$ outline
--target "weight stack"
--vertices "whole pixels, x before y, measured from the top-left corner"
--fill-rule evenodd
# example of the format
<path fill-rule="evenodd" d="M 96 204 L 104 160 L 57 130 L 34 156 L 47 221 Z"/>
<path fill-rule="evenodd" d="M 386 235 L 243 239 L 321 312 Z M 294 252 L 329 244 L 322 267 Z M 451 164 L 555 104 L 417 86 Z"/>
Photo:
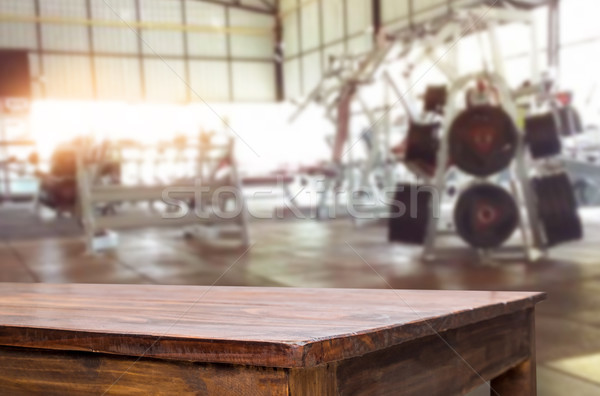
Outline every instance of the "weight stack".
<path fill-rule="evenodd" d="M 538 213 L 546 238 L 547 245 L 550 247 L 566 242 L 579 240 L 583 238 L 583 228 L 581 220 L 577 210 L 577 205 L 572 184 L 566 172 L 553 175 L 534 178 L 532 181 L 532 186 L 537 198 Z"/>
<path fill-rule="evenodd" d="M 394 199 L 394 204 L 390 209 L 390 217 L 388 223 L 388 238 L 390 242 L 400 242 L 409 244 L 422 245 L 425 241 L 430 214 L 432 197 L 430 193 L 424 191 L 419 192 L 419 185 L 406 183 L 397 184 Z"/>
<path fill-rule="evenodd" d="M 439 114 L 443 114 L 443 110 L 447 102 L 448 92 L 446 85 L 431 85 L 426 87 L 426 91 L 424 95 L 424 110 L 427 112 L 431 112 Z"/>
<path fill-rule="evenodd" d="M 439 140 L 437 136 L 441 125 L 437 123 L 424 124 L 411 122 L 408 130 L 405 156 L 404 161 L 410 170 L 419 175 L 432 176 L 435 172 L 437 161 L 437 157 L 439 145 Z"/>
<path fill-rule="evenodd" d="M 548 157 L 560 154 L 562 149 L 559 133 L 560 119 L 552 112 L 544 114 L 530 116 L 525 119 L 526 142 L 529 148 L 532 157 L 536 159 Z"/>

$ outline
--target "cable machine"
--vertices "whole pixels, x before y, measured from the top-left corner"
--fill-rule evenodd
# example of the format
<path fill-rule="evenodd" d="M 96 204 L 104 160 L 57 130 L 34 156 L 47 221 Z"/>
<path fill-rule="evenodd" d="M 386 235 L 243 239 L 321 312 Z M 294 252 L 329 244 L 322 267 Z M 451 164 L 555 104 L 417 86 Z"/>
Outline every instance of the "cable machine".
<path fill-rule="evenodd" d="M 535 22 L 529 9 L 547 3 L 543 1 L 502 1 L 492 7 L 478 5 L 453 8 L 452 12 L 397 32 L 381 31 L 377 47 L 365 56 L 345 56 L 334 58 L 320 83 L 300 106 L 293 119 L 313 101 L 324 107 L 326 116 L 337 127 L 332 150 L 331 167 L 340 170 L 336 175 L 337 185 L 348 184 L 351 189 L 364 188 L 373 173 L 382 172 L 387 176 L 384 188 L 372 190 L 381 195 L 390 189 L 395 191 L 394 201 L 409 211 L 399 211 L 395 205 L 389 214 L 389 239 L 393 241 L 423 245 L 423 258 L 430 260 L 438 258 L 438 237 L 444 234 L 437 206 L 453 208 L 450 231 L 456 233 L 485 259 L 516 251 L 503 246 L 518 229 L 521 238 L 516 252 L 531 260 L 542 257 L 550 246 L 582 238 L 583 232 L 569 180 L 559 159 L 561 129 L 573 129 L 575 122 L 572 111 L 556 103 L 556 82 L 540 72 Z M 505 80 L 506 72 L 497 30 L 506 24 L 522 24 L 530 31 L 531 52 L 529 80 L 515 90 Z M 352 164 L 347 155 L 355 144 L 350 129 L 353 103 L 368 116 L 376 147 L 361 165 L 361 177 L 356 181 L 348 170 Z M 461 75 L 455 48 L 457 42 L 467 35 L 478 39 L 482 64 L 480 70 Z M 414 88 L 424 76 L 415 74 L 416 66 L 427 63 L 446 79 L 445 83 L 429 86 L 422 98 L 414 95 Z M 386 93 L 383 107 L 364 98 L 365 86 L 381 85 Z M 400 160 L 415 176 L 399 178 L 390 171 L 393 160 Z M 391 126 L 398 119 L 405 138 L 401 145 L 391 146 Z M 437 194 L 437 202 L 431 195 L 418 193 L 419 188 L 428 188 Z M 394 95 L 399 106 L 390 105 L 389 94 Z M 559 223 L 569 224 L 566 229 L 560 229 Z M 418 103 L 423 103 L 423 111 L 418 110 Z M 397 179 L 405 182 L 394 185 Z"/>

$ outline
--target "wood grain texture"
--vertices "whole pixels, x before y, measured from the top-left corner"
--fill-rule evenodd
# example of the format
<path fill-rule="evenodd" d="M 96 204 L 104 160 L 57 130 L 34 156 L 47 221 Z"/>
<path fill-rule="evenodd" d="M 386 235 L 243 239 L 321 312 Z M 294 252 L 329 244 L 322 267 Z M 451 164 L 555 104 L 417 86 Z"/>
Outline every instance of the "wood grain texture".
<path fill-rule="evenodd" d="M 508 368 L 514 367 L 531 357 L 530 333 L 534 331 L 530 326 L 530 320 L 533 310 L 528 310 L 495 318 L 458 329 L 452 329 L 440 334 L 426 337 L 339 363 L 336 376 L 337 386 L 336 395 L 356 395 L 367 396 L 401 394 L 406 395 L 464 395 L 475 388 L 505 372 Z M 498 392 L 503 396 L 516 394 Z"/>
<path fill-rule="evenodd" d="M 503 374 L 492 380 L 491 385 L 494 390 L 500 395 L 523 396 L 533 396 L 537 395 L 535 381 L 536 383 L 536 378 L 535 374 L 532 374 L 536 368 L 535 364 L 530 360 L 528 359 Z"/>
<path fill-rule="evenodd" d="M 289 396 L 333 396 L 337 394 L 337 386 L 336 371 L 337 363 L 332 363 L 315 367 L 307 368 L 294 368 L 288 370 L 289 380 Z"/>
<path fill-rule="evenodd" d="M 21 395 L 37 394 L 56 395 L 68 394 L 73 395 L 101 394 L 114 395 L 152 395 L 185 394 L 230 396 L 237 395 L 310 396 L 359 395 L 363 396 L 392 394 L 413 395 L 435 394 L 462 395 L 486 381 L 496 377 L 491 386 L 501 395 L 534 395 L 526 384 L 531 382 L 532 347 L 531 342 L 533 308 L 444 332 L 437 336 L 428 336 L 359 357 L 314 367 L 285 369 L 199 363 L 128 357 L 86 352 L 41 350 L 29 348 L 0 347 L 0 394 Z"/>
<path fill-rule="evenodd" d="M 135 358 L 84 352 L 67 352 L 17 348 L 0 347 L 0 394 L 13 396 L 28 395 L 46 395 L 50 396 L 79 395 L 202 395 L 237 396 L 242 395 L 265 396 L 288 396 L 288 376 L 284 369 L 262 368 L 240 366 L 168 361 L 143 358 L 139 360 Z"/>
<path fill-rule="evenodd" d="M 134 285 L 61 285 L 39 284 L 0 284 L 0 345 L 72 351 L 90 351 L 131 356 L 140 356 L 191 361 L 289 368 L 310 367 L 363 355 L 426 336 L 530 308 L 545 296 L 541 293 L 390 290 L 252 288 Z"/>
<path fill-rule="evenodd" d="M 515 367 L 510 369 L 501 375 L 495 378 L 491 382 L 492 387 L 499 395 L 529 396 L 533 396 L 537 395 L 537 382 L 536 347 L 535 331 L 531 331 L 529 342 L 531 349 L 529 358 Z M 535 315 L 531 314 L 528 318 L 532 329 L 535 329 Z"/>

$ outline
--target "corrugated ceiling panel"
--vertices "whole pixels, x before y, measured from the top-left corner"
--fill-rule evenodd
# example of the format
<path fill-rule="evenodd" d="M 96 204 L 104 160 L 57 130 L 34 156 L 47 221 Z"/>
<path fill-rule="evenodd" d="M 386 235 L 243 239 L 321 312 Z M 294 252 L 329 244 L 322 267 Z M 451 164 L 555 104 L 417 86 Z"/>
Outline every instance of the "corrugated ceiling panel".
<path fill-rule="evenodd" d="M 22 48 L 33 49 L 37 46 L 35 24 L 31 23 L 22 23 L 0 22 L 0 47 L 5 48 Z M 34 0 L 4 0 L 0 2 L 0 13 L 5 14 L 19 16 L 31 16 L 35 14 Z"/>
<path fill-rule="evenodd" d="M 295 11 L 286 16 L 283 22 L 284 26 L 283 36 L 284 46 L 284 52 L 286 56 L 293 56 L 299 53 L 299 48 L 298 25 L 298 15 Z"/>
<path fill-rule="evenodd" d="M 99 99 L 135 101 L 141 99 L 141 83 L 139 69 L 139 60 L 134 58 L 96 57 L 95 62 L 97 81 L 97 93 Z"/>
<path fill-rule="evenodd" d="M 415 15 L 420 13 L 429 11 L 435 8 L 441 8 L 438 6 L 445 6 L 442 8 L 447 8 L 448 0 L 419 0 L 417 1 L 413 1 L 413 8 Z"/>
<path fill-rule="evenodd" d="M 229 17 L 231 26 L 251 27 L 268 29 L 274 26 L 274 19 L 272 16 L 250 12 L 243 10 L 234 8 L 230 8 L 229 11 L 230 15 Z"/>
<path fill-rule="evenodd" d="M 114 53 L 137 53 L 138 49 L 138 34 L 136 30 L 126 27 L 93 27 L 94 50 L 97 52 Z M 91 0 L 91 10 L 92 18 L 103 21 L 122 21 L 131 22 L 136 20 L 135 9 L 135 0 L 96 0 Z"/>
<path fill-rule="evenodd" d="M 393 21 L 404 18 L 407 18 L 409 11 L 409 0 L 382 0 L 382 19 L 384 23 Z"/>
<path fill-rule="evenodd" d="M 201 56 L 218 56 L 222 57 L 226 56 L 227 50 L 227 35 L 223 33 L 188 32 L 188 50 L 190 55 Z M 225 7 L 194 1 L 186 1 L 187 23 L 193 25 L 221 27 L 225 27 Z"/>
<path fill-rule="evenodd" d="M 285 88 L 285 92 L 286 98 L 291 99 L 297 98 L 301 96 L 300 87 L 300 60 L 297 58 L 291 60 L 285 61 L 284 66 Z"/>
<path fill-rule="evenodd" d="M 88 28 L 81 25 L 46 23 L 42 25 L 42 43 L 44 49 L 70 51 L 89 51 L 88 38 Z M 51 17 L 61 17 L 67 19 L 75 20 L 86 19 L 87 17 L 85 0 L 54 0 L 52 1 L 40 1 L 40 11 L 42 16 Z"/>
<path fill-rule="evenodd" d="M 275 4 L 277 0 L 241 0 L 240 4 L 244 5 L 253 6 L 262 9 L 267 9 L 275 7 Z"/>
<path fill-rule="evenodd" d="M 351 34 L 362 32 L 367 32 L 372 25 L 372 5 L 370 0 L 348 0 L 348 33 Z"/>
<path fill-rule="evenodd" d="M 243 57 L 266 58 L 268 59 L 273 57 L 274 49 L 274 43 L 273 36 L 256 36 L 232 35 L 231 40 L 231 48 L 232 56 L 238 58 Z"/>
<path fill-rule="evenodd" d="M 313 53 L 306 55 L 302 58 L 303 76 L 303 90 L 304 94 L 306 94 L 314 89 L 321 79 L 322 73 L 321 60 L 319 52 L 313 52 Z"/>
<path fill-rule="evenodd" d="M 179 30 L 151 29 L 145 29 L 141 31 L 144 42 L 143 51 L 146 54 L 173 55 L 182 56 L 184 52 L 183 39 L 183 32 Z M 141 9 L 142 21 L 146 22 L 167 23 L 182 25 L 182 15 L 181 4 L 179 1 L 161 0 L 141 0 Z"/>
<path fill-rule="evenodd" d="M 235 57 L 250 57 L 271 58 L 273 54 L 274 48 L 273 34 L 268 30 L 274 26 L 274 18 L 270 16 L 248 12 L 243 10 L 235 9 L 229 9 L 229 15 L 230 25 L 233 29 L 240 28 L 245 28 L 262 29 L 266 30 L 266 34 L 262 35 L 231 34 L 231 43 L 232 55 Z"/>
<path fill-rule="evenodd" d="M 280 11 L 284 13 L 290 10 L 295 8 L 297 5 L 297 0 L 280 0 Z"/>
<path fill-rule="evenodd" d="M 233 81 L 234 99 L 237 101 L 261 101 L 265 100 L 270 101 L 275 100 L 274 66 L 272 63 L 256 62 L 233 62 Z"/>
<path fill-rule="evenodd" d="M 323 34 L 325 43 L 329 43 L 341 39 L 344 34 L 344 27 L 343 23 L 344 17 L 344 7 L 341 0 L 331 0 L 322 2 L 323 12 L 323 18 L 326 23 L 324 23 L 324 30 Z"/>
<path fill-rule="evenodd" d="M 184 102 L 186 99 L 187 87 L 184 82 L 185 80 L 185 66 L 183 61 L 169 59 L 165 61 L 158 59 L 145 59 L 144 64 L 146 87 L 146 96 L 149 101 L 162 103 L 175 102 Z"/>
<path fill-rule="evenodd" d="M 353 54 L 360 54 L 365 53 L 371 50 L 373 42 L 373 37 L 371 33 L 368 33 L 348 40 L 348 51 Z"/>
<path fill-rule="evenodd" d="M 47 97 L 54 99 L 92 99 L 93 95 L 92 88 L 92 81 L 90 63 L 90 58 L 83 56 L 75 56 L 47 55 L 43 57 L 44 71 L 44 83 Z"/>
<path fill-rule="evenodd" d="M 319 2 L 314 2 L 306 5 L 302 8 L 301 21 L 302 19 L 302 50 L 307 51 L 315 48 L 320 45 L 320 35 L 319 12 Z"/>
<path fill-rule="evenodd" d="M 192 101 L 225 101 L 229 100 L 229 92 L 228 69 L 227 61 L 192 61 L 190 64 L 190 84 L 192 88 Z"/>
<path fill-rule="evenodd" d="M 444 15 L 448 13 L 448 0 L 421 0 L 419 1 L 415 1 L 413 6 L 414 8 L 414 22 L 418 23 L 427 21 L 439 16 Z"/>
<path fill-rule="evenodd" d="M 343 43 L 339 43 L 337 44 L 330 45 L 326 47 L 325 47 L 324 51 L 326 58 L 326 62 L 329 55 L 339 55 L 343 53 L 344 53 L 344 45 Z"/>

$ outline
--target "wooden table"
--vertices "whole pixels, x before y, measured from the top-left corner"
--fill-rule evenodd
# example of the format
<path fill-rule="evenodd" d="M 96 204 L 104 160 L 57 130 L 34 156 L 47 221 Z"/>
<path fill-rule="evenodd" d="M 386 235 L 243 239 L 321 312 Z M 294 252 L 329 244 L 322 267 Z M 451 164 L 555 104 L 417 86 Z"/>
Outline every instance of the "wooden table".
<path fill-rule="evenodd" d="M 535 394 L 534 305 L 545 297 L 542 293 L 513 292 L 252 288 L 134 285 L 68 285 L 0 283 L 0 394 L 88 395 L 93 394 L 140 394 L 281 395 L 445 395 L 464 394 L 489 380 L 497 394 L 514 396 Z"/>

